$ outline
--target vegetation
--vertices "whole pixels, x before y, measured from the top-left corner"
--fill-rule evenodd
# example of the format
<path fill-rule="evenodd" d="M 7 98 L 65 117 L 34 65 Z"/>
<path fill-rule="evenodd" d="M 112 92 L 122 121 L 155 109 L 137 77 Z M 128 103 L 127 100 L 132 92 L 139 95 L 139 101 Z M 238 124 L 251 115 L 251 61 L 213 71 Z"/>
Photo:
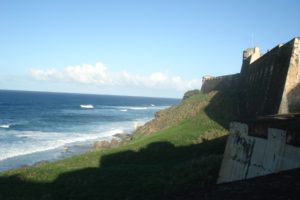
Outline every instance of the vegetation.
<path fill-rule="evenodd" d="M 185 100 L 190 97 L 196 95 L 200 94 L 202 92 L 198 89 L 195 89 L 193 90 L 188 91 L 184 94 L 183 99 L 184 100 Z"/>
<path fill-rule="evenodd" d="M 0 199 L 109 199 L 175 199 L 187 199 L 195 191 L 208 189 L 214 185 L 217 177 L 225 145 L 228 123 L 234 116 L 235 111 L 234 100 L 234 94 L 213 92 L 209 94 L 195 94 L 184 100 L 179 104 L 156 114 L 156 118 L 136 131 L 131 141 L 117 148 L 93 151 L 87 153 L 51 163 L 43 163 L 37 166 L 11 170 L 0 174 Z"/>

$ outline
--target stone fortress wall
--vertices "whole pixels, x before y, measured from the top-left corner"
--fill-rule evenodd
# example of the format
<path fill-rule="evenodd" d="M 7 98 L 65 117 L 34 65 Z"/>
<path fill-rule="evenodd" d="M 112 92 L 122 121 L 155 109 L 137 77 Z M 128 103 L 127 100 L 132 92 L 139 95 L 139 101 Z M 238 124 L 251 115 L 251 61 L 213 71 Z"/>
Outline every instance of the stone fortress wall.
<path fill-rule="evenodd" d="M 285 44 L 276 46 L 265 54 L 262 55 L 257 47 L 246 49 L 243 53 L 243 62 L 240 74 L 217 77 L 204 77 L 201 91 L 205 93 L 215 90 L 236 90 L 238 94 L 239 119 L 231 123 L 230 127 L 230 131 L 219 175 L 218 183 L 240 180 L 300 167 L 300 114 L 300 93 L 300 38 L 295 38 Z"/>
<path fill-rule="evenodd" d="M 242 110 L 241 117 L 244 118 L 252 118 L 258 116 L 289 113 L 294 112 L 300 112 L 300 109 L 298 101 L 300 97 L 300 93 L 294 92 L 292 91 L 299 86 L 300 80 L 300 62 L 299 64 L 300 56 L 300 38 L 296 38 L 283 45 L 279 45 L 260 57 L 254 56 L 256 59 L 249 62 L 252 57 L 244 58 L 243 64 L 240 75 L 239 90 L 240 110 Z"/>
<path fill-rule="evenodd" d="M 239 79 L 239 74 L 232 74 L 234 75 L 217 76 L 219 77 L 206 76 L 202 77 L 202 84 L 201 91 L 205 93 L 208 93 L 214 90 L 223 90 L 235 87 Z"/>
<path fill-rule="evenodd" d="M 207 76 L 203 76 L 201 91 L 207 93 L 214 90 L 237 89 L 239 93 L 239 107 L 241 118 L 252 118 L 258 116 L 280 114 L 295 112 L 300 112 L 300 38 L 295 38 L 283 45 L 279 45 L 274 48 L 262 56 L 258 47 L 246 49 L 243 53 L 243 62 L 240 74 L 215 77 Z"/>

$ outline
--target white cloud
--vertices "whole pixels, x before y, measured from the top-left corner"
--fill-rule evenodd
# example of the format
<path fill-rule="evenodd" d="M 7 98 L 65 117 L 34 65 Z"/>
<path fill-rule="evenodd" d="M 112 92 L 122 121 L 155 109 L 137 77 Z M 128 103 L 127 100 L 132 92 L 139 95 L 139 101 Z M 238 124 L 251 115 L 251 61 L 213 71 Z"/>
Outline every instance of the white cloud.
<path fill-rule="evenodd" d="M 61 73 L 54 69 L 41 70 L 39 69 L 31 69 L 30 72 L 31 76 L 37 80 L 42 80 L 44 81 L 49 80 L 50 76 L 53 80 L 53 78 L 57 79 L 61 79 L 64 77 L 61 77 Z"/>
<path fill-rule="evenodd" d="M 165 73 L 159 72 L 155 72 L 151 74 L 147 75 L 131 74 L 125 71 L 119 72 L 115 72 L 109 71 L 107 67 L 99 62 L 94 65 L 84 64 L 83 65 L 71 66 L 66 67 L 60 70 L 56 69 L 47 69 L 45 70 L 36 68 L 30 69 L 30 75 L 34 80 L 43 81 L 68 82 L 75 83 L 88 84 L 100 86 L 130 86 L 143 87 L 155 89 L 163 89 L 179 91 L 185 91 L 191 89 L 200 88 L 202 82 L 200 78 L 196 79 L 189 80 L 185 80 L 179 76 L 171 76 Z"/>

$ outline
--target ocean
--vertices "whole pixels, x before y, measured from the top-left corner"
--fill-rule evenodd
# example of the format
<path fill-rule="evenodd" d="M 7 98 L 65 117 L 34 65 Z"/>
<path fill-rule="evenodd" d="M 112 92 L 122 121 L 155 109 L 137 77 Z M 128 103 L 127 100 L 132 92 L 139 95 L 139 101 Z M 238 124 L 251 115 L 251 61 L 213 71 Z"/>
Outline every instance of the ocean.
<path fill-rule="evenodd" d="M 175 104 L 179 103 L 179 99 L 122 96 L 99 95 L 61 93 L 39 92 L 17 91 L 0 90 L 0 171 L 31 165 L 38 162 L 59 160 L 73 155 L 82 153 L 91 149 L 95 141 L 111 139 L 114 134 L 121 133 L 130 133 L 137 127 L 154 118 L 154 114 L 158 111 Z"/>

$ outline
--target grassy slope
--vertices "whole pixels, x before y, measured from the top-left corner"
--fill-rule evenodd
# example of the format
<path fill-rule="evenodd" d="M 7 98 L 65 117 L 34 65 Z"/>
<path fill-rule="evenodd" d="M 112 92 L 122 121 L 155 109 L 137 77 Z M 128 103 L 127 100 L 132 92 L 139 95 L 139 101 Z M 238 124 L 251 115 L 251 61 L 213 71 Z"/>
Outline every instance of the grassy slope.
<path fill-rule="evenodd" d="M 232 97 L 226 94 L 212 93 L 207 95 L 200 94 L 190 97 L 180 104 L 159 113 L 156 119 L 148 123 L 134 134 L 134 139 L 127 144 L 117 148 L 90 152 L 52 163 L 38 166 L 13 170 L 0 174 L 0 199 L 80 199 L 84 198 L 91 199 L 165 199 L 174 196 L 188 196 L 189 192 L 199 188 L 209 187 L 215 183 L 225 145 L 226 126 L 222 128 L 232 116 L 226 115 L 233 107 L 229 106 L 232 102 Z"/>

